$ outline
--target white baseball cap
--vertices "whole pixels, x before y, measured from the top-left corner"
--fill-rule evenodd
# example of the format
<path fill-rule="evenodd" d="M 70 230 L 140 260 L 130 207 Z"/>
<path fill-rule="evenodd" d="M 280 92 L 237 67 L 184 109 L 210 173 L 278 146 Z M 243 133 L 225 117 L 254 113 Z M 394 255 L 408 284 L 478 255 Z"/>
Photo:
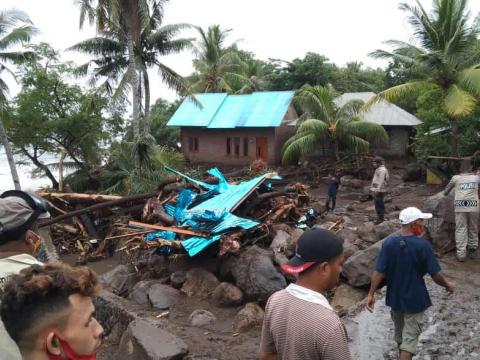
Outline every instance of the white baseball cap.
<path fill-rule="evenodd" d="M 414 207 L 409 207 L 402 210 L 399 215 L 399 219 L 401 223 L 401 224 L 405 225 L 413 222 L 419 219 L 431 219 L 433 215 L 430 213 L 425 213 L 421 212 L 418 208 Z"/>

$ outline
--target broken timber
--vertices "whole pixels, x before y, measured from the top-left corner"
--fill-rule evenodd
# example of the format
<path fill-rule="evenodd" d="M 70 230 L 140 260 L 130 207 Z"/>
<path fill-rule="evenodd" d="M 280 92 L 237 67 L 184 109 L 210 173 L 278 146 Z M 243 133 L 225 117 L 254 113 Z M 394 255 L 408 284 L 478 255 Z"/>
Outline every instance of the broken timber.
<path fill-rule="evenodd" d="M 180 234 L 195 236 L 202 237 L 209 237 L 210 235 L 208 234 L 196 232 L 189 230 L 173 226 L 165 226 L 155 225 L 134 221 L 129 221 L 128 225 L 134 227 L 153 229 L 163 231 L 171 231 Z"/>

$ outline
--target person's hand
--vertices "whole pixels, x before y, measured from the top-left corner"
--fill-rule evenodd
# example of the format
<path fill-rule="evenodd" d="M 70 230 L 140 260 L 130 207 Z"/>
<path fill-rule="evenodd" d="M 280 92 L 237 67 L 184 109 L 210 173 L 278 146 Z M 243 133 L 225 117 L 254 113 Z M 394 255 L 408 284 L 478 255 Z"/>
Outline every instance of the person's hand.
<path fill-rule="evenodd" d="M 369 293 L 367 297 L 367 302 L 366 307 L 369 312 L 373 313 L 375 301 L 374 293 Z"/>

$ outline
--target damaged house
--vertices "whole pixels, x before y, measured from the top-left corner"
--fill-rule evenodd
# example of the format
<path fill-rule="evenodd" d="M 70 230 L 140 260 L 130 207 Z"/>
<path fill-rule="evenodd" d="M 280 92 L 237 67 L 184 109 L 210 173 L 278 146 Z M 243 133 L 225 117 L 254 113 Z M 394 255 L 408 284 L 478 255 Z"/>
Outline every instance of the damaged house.
<path fill-rule="evenodd" d="M 385 100 L 381 101 L 373 105 L 370 110 L 363 115 L 365 120 L 382 125 L 385 129 L 389 137 L 389 142 L 385 144 L 372 144 L 372 149 L 376 154 L 388 157 L 395 157 L 399 158 L 407 156 L 413 133 L 415 126 L 422 123 L 418 118 L 399 107 Z M 351 100 L 360 100 L 366 103 L 373 98 L 376 94 L 372 92 L 358 92 L 356 93 L 345 93 L 335 99 L 335 103 L 339 108 Z"/>
<path fill-rule="evenodd" d="M 287 124 L 292 121 L 296 120 L 298 116 L 292 105 L 293 91 L 274 91 L 270 92 L 258 92 L 242 95 L 231 95 L 224 93 L 207 93 L 194 95 L 199 104 L 195 103 L 192 99 L 185 99 L 166 125 L 180 127 L 181 146 L 184 156 L 192 163 L 214 163 L 218 165 L 244 166 L 250 164 L 255 160 L 260 159 L 269 164 L 276 164 L 281 162 L 281 150 L 285 141 L 294 134 L 295 128 Z"/>

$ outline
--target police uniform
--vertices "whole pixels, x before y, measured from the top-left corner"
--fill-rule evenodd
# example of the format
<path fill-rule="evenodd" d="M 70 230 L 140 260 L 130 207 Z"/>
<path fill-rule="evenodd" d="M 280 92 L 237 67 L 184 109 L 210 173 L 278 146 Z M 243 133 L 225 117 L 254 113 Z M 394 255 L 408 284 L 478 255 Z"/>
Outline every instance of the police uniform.
<path fill-rule="evenodd" d="M 456 229 L 455 234 L 457 257 L 461 259 L 465 258 L 468 250 L 474 252 L 478 247 L 478 232 L 479 210 L 480 210 L 478 193 L 480 177 L 473 174 L 462 174 L 453 177 L 447 187 L 446 193 L 454 186 L 455 192 L 454 206 Z"/>

